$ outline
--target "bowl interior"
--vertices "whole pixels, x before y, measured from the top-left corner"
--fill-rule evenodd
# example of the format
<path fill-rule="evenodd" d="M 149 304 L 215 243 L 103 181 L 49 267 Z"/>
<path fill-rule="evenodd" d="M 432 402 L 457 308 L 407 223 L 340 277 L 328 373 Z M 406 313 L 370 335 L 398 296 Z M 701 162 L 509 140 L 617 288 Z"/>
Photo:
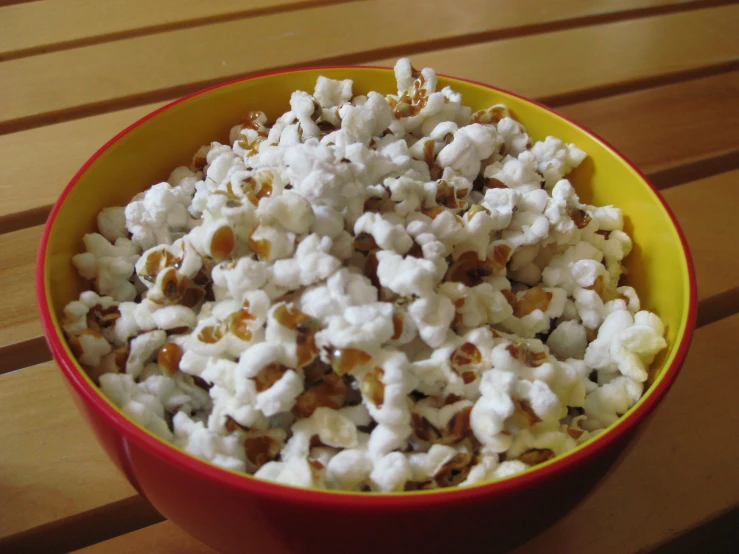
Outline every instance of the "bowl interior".
<path fill-rule="evenodd" d="M 187 98 L 149 116 L 120 134 L 101 150 L 76 176 L 52 219 L 43 265 L 44 286 L 55 333 L 75 368 L 84 375 L 64 340 L 59 324 L 64 306 L 77 297 L 84 286 L 71 262 L 71 257 L 83 250 L 82 235 L 96 230 L 96 215 L 104 206 L 127 205 L 133 195 L 166 178 L 174 167 L 190 164 L 192 155 L 203 144 L 215 140 L 227 142 L 229 129 L 251 110 L 263 110 L 271 120 L 288 110 L 290 94 L 297 89 L 312 91 L 318 76 L 353 79 L 355 94 L 376 90 L 385 93 L 395 92 L 393 71 L 375 68 L 331 68 L 279 73 L 225 85 Z M 586 151 L 590 157 L 569 177 L 583 200 L 598 205 L 613 204 L 623 209 L 628 230 L 636 245 L 628 260 L 626 282 L 638 291 L 643 308 L 657 312 L 666 324 L 669 347 L 653 365 L 651 392 L 675 360 L 688 328 L 691 309 L 691 284 L 689 262 L 677 229 L 659 197 L 632 166 L 614 153 L 612 149 L 580 127 L 545 108 L 513 95 L 475 83 L 440 77 L 439 87 L 449 85 L 463 94 L 464 102 L 475 110 L 499 103 L 507 104 L 515 118 L 524 124 L 534 141 L 553 135 Z M 648 391 L 632 411 L 649 397 Z"/>

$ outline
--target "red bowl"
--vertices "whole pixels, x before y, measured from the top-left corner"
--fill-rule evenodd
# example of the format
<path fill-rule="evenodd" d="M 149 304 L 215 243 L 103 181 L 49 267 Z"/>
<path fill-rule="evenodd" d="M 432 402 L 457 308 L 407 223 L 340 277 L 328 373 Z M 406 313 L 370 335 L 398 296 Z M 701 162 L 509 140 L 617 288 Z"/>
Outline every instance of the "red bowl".
<path fill-rule="evenodd" d="M 230 126 L 250 109 L 262 109 L 272 118 L 286 110 L 292 90 L 311 90 L 317 76 L 354 79 L 354 92 L 393 91 L 393 72 L 380 68 L 341 67 L 283 72 L 236 81 L 201 91 L 161 108 L 127 128 L 96 152 L 73 178 L 55 204 L 44 230 L 37 263 L 37 297 L 44 333 L 78 407 L 113 461 L 138 491 L 164 515 L 199 540 L 223 552 L 275 553 L 344 552 L 367 553 L 476 551 L 501 552 L 523 542 L 568 511 L 606 471 L 640 424 L 668 391 L 686 355 L 694 327 L 697 301 L 694 270 L 685 239 L 668 207 L 643 175 L 602 139 L 537 103 L 482 84 L 441 77 L 440 86 L 450 85 L 463 94 L 466 104 L 478 109 L 505 102 L 535 140 L 552 134 L 587 151 L 590 158 L 569 177 L 584 201 L 620 206 L 627 217 L 627 228 L 636 245 L 628 263 L 629 283 L 637 289 L 645 307 L 657 312 L 666 323 L 669 347 L 654 364 L 653 376 L 642 399 L 612 427 L 578 448 L 521 474 L 492 483 L 463 489 L 385 494 L 326 492 L 278 485 L 216 467 L 167 444 L 132 421 L 103 396 L 72 355 L 58 323 L 64 306 L 85 287 L 71 264 L 71 257 L 82 250 L 82 235 L 94 229 L 96 214 L 105 206 L 126 204 L 134 194 L 166 178 L 172 168 L 185 164 L 201 144 L 220 138 L 225 142 Z"/>

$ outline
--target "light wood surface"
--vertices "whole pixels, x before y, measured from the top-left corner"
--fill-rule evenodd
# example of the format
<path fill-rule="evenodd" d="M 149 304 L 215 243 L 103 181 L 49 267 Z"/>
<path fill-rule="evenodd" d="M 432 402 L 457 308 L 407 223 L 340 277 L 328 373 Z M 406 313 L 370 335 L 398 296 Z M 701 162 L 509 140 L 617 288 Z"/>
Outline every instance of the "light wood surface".
<path fill-rule="evenodd" d="M 4 501 L 0 505 L 0 541 L 17 533 L 67 517 L 87 511 L 136 494 L 133 488 L 110 462 L 81 418 L 68 393 L 56 366 L 52 361 L 0 376 L 0 389 L 2 396 L 0 407 L 0 444 L 5 445 L 0 451 L 0 493 Z"/>
<path fill-rule="evenodd" d="M 411 0 L 401 3 L 410 16 L 398 24 L 387 24 L 400 3 L 387 0 L 160 0 L 0 0 L 0 155 L 0 438 L 0 552 L 146 552 L 189 554 L 213 552 L 158 516 L 109 462 L 74 407 L 55 364 L 48 357 L 36 316 L 33 286 L 35 252 L 43 223 L 55 198 L 85 159 L 118 131 L 163 103 L 206 84 L 276 68 L 333 63 L 392 64 L 398 55 L 411 55 L 415 66 L 433 66 L 440 72 L 490 83 L 546 102 L 607 139 L 657 183 L 685 231 L 696 264 L 700 299 L 699 328 L 681 377 L 618 464 L 587 498 L 558 523 L 513 553 L 643 553 L 671 547 L 682 533 L 717 521 L 739 504 L 739 406 L 733 398 L 738 386 L 739 328 L 739 220 L 739 6 L 735 2 L 700 0 L 537 0 L 524 4 L 502 0 L 460 0 L 448 3 Z"/>
<path fill-rule="evenodd" d="M 101 2 L 94 0 L 41 0 L 22 4 L 18 4 L 0 9 L 0 60 L 24 56 L 134 35 L 139 35 L 220 20 L 237 19 L 273 12 L 310 7 L 322 4 L 337 3 L 348 0 L 209 0 L 205 3 L 201 0 L 108 0 Z M 59 19 L 64 19 L 65 25 L 59 25 Z"/>
<path fill-rule="evenodd" d="M 396 0 L 376 0 L 372 2 L 349 3 L 258 17 L 245 22 L 230 21 L 121 40 L 8 61 L 0 65 L 0 83 L 12 79 L 13 87 L 0 88 L 0 130 L 14 130 L 26 125 L 36 125 L 112 107 L 170 97 L 216 81 L 277 68 L 315 63 L 343 63 L 364 62 L 377 58 L 378 52 L 411 53 L 421 44 L 453 45 L 471 40 L 475 36 L 489 37 L 508 29 L 560 24 L 569 16 L 587 17 L 616 11 L 626 3 L 619 1 L 594 3 L 583 0 L 563 2 L 553 11 L 546 2 L 536 2 L 521 10 L 517 3 L 499 2 L 498 9 L 491 9 L 488 0 L 465 0 L 463 4 L 442 2 L 427 10 L 426 0 L 407 0 L 403 8 L 414 15 L 403 20 L 403 25 L 387 25 L 388 16 L 397 5 Z M 717 40 L 729 40 L 731 30 L 718 28 Z"/>

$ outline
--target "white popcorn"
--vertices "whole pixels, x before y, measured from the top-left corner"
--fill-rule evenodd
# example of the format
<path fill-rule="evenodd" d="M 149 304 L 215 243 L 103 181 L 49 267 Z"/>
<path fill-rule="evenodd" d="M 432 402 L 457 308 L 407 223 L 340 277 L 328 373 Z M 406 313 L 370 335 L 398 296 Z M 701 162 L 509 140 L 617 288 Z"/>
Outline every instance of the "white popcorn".
<path fill-rule="evenodd" d="M 647 368 L 656 354 L 668 345 L 663 337 L 664 327 L 659 319 L 653 314 L 642 311 L 633 316 L 626 310 L 618 310 L 608 314 L 598 332 L 598 337 L 586 348 L 585 361 L 590 367 L 603 371 L 619 371 L 625 376 L 637 382 L 645 382 L 648 377 Z"/>
<path fill-rule="evenodd" d="M 560 140 L 554 137 L 549 136 L 543 141 L 536 142 L 532 147 L 531 152 L 536 158 L 538 169 L 541 174 L 545 177 L 545 185 L 552 186 L 563 177 L 569 173 L 576 167 L 586 158 L 587 154 L 572 144 L 565 144 Z"/>
<path fill-rule="evenodd" d="M 326 279 L 341 266 L 341 261 L 329 253 L 332 246 L 332 240 L 328 237 L 321 237 L 316 234 L 311 234 L 300 242 L 293 257 L 289 259 L 276 261 L 271 269 L 273 283 L 279 287 L 288 290 L 292 290 L 310 285 Z"/>
<path fill-rule="evenodd" d="M 314 96 L 323 108 L 329 108 L 341 105 L 351 99 L 352 93 L 352 80 L 348 79 L 339 81 L 319 76 L 315 86 Z"/>
<path fill-rule="evenodd" d="M 403 490 L 404 485 L 411 477 L 411 470 L 408 462 L 405 456 L 399 452 L 391 452 L 378 461 L 370 475 L 370 479 L 375 489 L 382 492 L 387 492 Z"/>
<path fill-rule="evenodd" d="M 402 221 L 394 221 L 395 218 L 385 217 L 379 214 L 368 212 L 359 217 L 354 225 L 354 234 L 366 233 L 372 236 L 379 247 L 384 250 L 394 251 L 400 254 L 405 254 L 411 248 L 413 241 L 404 228 Z"/>
<path fill-rule="evenodd" d="M 503 117 L 498 123 L 496 127 L 498 135 L 505 145 L 505 152 L 514 157 L 516 157 L 526 150 L 530 139 L 522 125 L 510 117 Z"/>
<path fill-rule="evenodd" d="M 143 387 L 135 383 L 131 374 L 108 373 L 100 376 L 100 386 L 104 393 L 127 415 L 140 425 L 157 435 L 167 440 L 172 440 L 173 436 L 164 418 L 164 407 L 157 397 L 145 391 Z"/>
<path fill-rule="evenodd" d="M 164 182 L 153 186 L 141 198 L 130 203 L 125 209 L 126 227 L 131 234 L 133 242 L 143 249 L 147 249 L 162 243 L 169 244 L 174 240 L 176 233 L 186 232 L 189 220 L 188 209 L 191 200 L 184 190 L 177 187 L 173 187 L 168 183 Z M 219 183 L 223 179 L 213 179 Z"/>
<path fill-rule="evenodd" d="M 456 170 L 465 177 L 471 180 L 475 178 L 480 171 L 480 165 L 482 161 L 490 156 L 497 147 L 500 140 L 494 126 L 475 123 L 464 127 L 455 132 L 453 141 L 442 149 L 439 153 L 437 159 L 440 166 L 445 168 L 449 167 Z"/>
<path fill-rule="evenodd" d="M 374 421 L 388 427 L 404 426 L 410 423 L 410 412 L 407 400 L 407 395 L 414 390 L 417 383 L 415 378 L 408 369 L 408 361 L 404 354 L 388 350 L 374 357 L 375 368 L 363 371 L 361 375 L 357 375 L 364 403 Z M 382 391 L 378 398 L 377 391 Z"/>
<path fill-rule="evenodd" d="M 394 309 L 390 303 L 375 302 L 361 305 L 346 307 L 342 315 L 334 315 L 328 319 L 328 324 L 325 329 L 316 334 L 316 339 L 319 344 L 331 345 L 338 348 L 356 348 L 368 352 L 373 352 L 379 349 L 382 344 L 390 340 L 394 332 L 392 317 Z"/>
<path fill-rule="evenodd" d="M 596 428 L 610 425 L 632 407 L 641 396 L 643 391 L 643 383 L 634 381 L 625 376 L 619 376 L 590 393 L 585 397 L 584 406 L 585 414 L 594 420 L 589 422 L 589 426 Z"/>
<path fill-rule="evenodd" d="M 263 198 L 260 202 L 257 213 L 262 223 L 268 225 L 274 223 L 278 224 L 288 231 L 297 234 L 302 234 L 307 232 L 313 223 L 314 218 L 312 209 L 310 203 L 301 195 L 290 191 L 286 191 L 279 196 L 267 198 Z"/>
<path fill-rule="evenodd" d="M 164 344 L 167 337 L 165 331 L 157 330 L 144 333 L 134 338 L 130 343 L 130 353 L 126 362 L 125 372 L 134 378 L 138 377 L 143 370 L 145 365 L 155 357 L 159 350 Z"/>
<path fill-rule="evenodd" d="M 515 407 L 511 396 L 513 389 L 515 378 L 514 374 L 494 369 L 485 372 L 481 378 L 480 387 L 481 396 L 474 405 L 470 414 L 470 426 L 476 437 L 490 452 L 503 452 L 510 446 L 512 439 L 510 435 L 505 432 L 505 420 L 513 414 Z"/>
<path fill-rule="evenodd" d="M 218 466 L 236 471 L 244 471 L 245 467 L 244 459 L 245 455 L 242 442 L 237 435 L 223 436 L 214 433 L 205 427 L 202 422 L 192 420 L 183 412 L 179 412 L 173 417 L 174 431 L 174 441 L 176 445 L 191 454 L 209 461 Z"/>
<path fill-rule="evenodd" d="M 353 81 L 318 78 L 313 93 L 293 91 L 287 111 L 271 123 L 265 112 L 253 111 L 230 129 L 228 144 L 206 143 L 194 154 L 191 167 L 176 167 L 166 180 L 133 197 L 127 206 L 104 208 L 97 217 L 97 232 L 83 236 L 85 251 L 71 260 L 90 288 L 65 307 L 62 325 L 71 350 L 105 394 L 135 422 L 187 452 L 219 466 L 286 485 L 337 490 L 390 492 L 482 483 L 513 476 L 595 437 L 639 401 L 656 355 L 667 346 L 664 325 L 656 315 L 642 310 L 637 292 L 621 280 L 632 245 L 620 208 L 583 204 L 568 176 L 587 156 L 576 147 L 551 136 L 532 145 L 526 129 L 502 103 L 474 112 L 450 86 L 440 90 L 433 69 L 414 70 L 406 58 L 395 64 L 397 91 L 353 95 Z"/>
<path fill-rule="evenodd" d="M 269 462 L 260 468 L 254 475 L 256 477 L 282 484 L 308 488 L 323 488 L 323 478 L 309 462 L 306 458 L 298 458 L 296 457 L 287 462 Z"/>
<path fill-rule="evenodd" d="M 587 345 L 587 336 L 585 327 L 574 321 L 564 321 L 557 326 L 550 334 L 546 343 L 553 354 L 562 360 L 570 358 L 579 359 L 583 359 Z"/>
<path fill-rule="evenodd" d="M 274 226 L 259 225 L 250 236 L 250 248 L 263 259 L 270 262 L 291 257 L 295 250 L 295 234 L 290 232 L 285 232 Z"/>
<path fill-rule="evenodd" d="M 494 221 L 493 230 L 498 230 L 505 229 L 510 223 L 517 205 L 519 194 L 514 190 L 506 188 L 492 188 L 485 191 L 484 201 L 480 204 L 489 210 Z"/>
<path fill-rule="evenodd" d="M 497 456 L 484 456 L 480 462 L 472 468 L 464 481 L 459 484 L 460 487 L 464 487 L 482 483 L 495 479 L 496 475 L 496 471 L 499 467 L 498 459 Z"/>
<path fill-rule="evenodd" d="M 455 309 L 453 304 L 449 298 L 441 295 L 435 294 L 420 298 L 412 303 L 409 309 L 409 314 L 412 318 L 418 330 L 420 336 L 430 347 L 437 347 L 445 340 L 455 314 Z"/>
<path fill-rule="evenodd" d="M 392 113 L 386 99 L 381 95 L 375 92 L 370 92 L 366 103 L 360 106 L 353 106 L 346 104 L 340 111 L 342 119 L 342 128 L 350 138 L 350 142 L 358 142 L 368 145 L 372 137 L 382 133 L 392 121 Z"/>
<path fill-rule="evenodd" d="M 95 287 L 99 293 L 112 297 L 118 301 L 125 301 L 134 300 L 136 293 L 135 287 L 129 280 L 134 270 L 134 265 L 139 257 L 139 251 L 135 244 L 126 238 L 118 238 L 113 245 L 101 235 L 96 233 L 84 235 L 83 239 L 87 252 L 76 255 L 71 259 L 82 277 L 95 281 Z"/>
<path fill-rule="evenodd" d="M 365 441 L 364 448 L 351 448 L 342 450 L 331 459 L 327 466 L 327 479 L 334 484 L 335 488 L 346 490 L 356 490 L 367 481 L 374 468 L 374 463 L 367 453 Z"/>
<path fill-rule="evenodd" d="M 213 288 L 216 301 L 228 298 L 242 301 L 246 292 L 260 289 L 266 282 L 269 277 L 269 265 L 263 261 L 258 261 L 248 257 L 243 257 L 234 262 L 223 262 L 215 266 L 212 271 Z"/>
<path fill-rule="evenodd" d="M 106 207 L 98 214 L 97 221 L 98 228 L 101 234 L 109 241 L 113 243 L 120 238 L 128 238 L 126 223 L 125 209 L 121 207 Z"/>
<path fill-rule="evenodd" d="M 509 188 L 521 193 L 530 192 L 541 188 L 542 177 L 537 172 L 536 157 L 528 151 L 524 151 L 516 158 L 509 155 L 503 160 L 490 165 L 484 170 L 484 177 L 488 179 L 494 179 Z"/>
<path fill-rule="evenodd" d="M 377 290 L 372 286 L 367 278 L 359 274 L 349 272 L 343 267 L 326 280 L 325 284 L 306 290 L 301 297 L 301 310 L 313 317 L 319 318 L 325 321 L 330 317 L 343 315 L 347 308 L 377 302 Z"/>
<path fill-rule="evenodd" d="M 377 254 L 378 263 L 377 276 L 383 286 L 402 296 L 408 296 L 415 295 L 420 297 L 431 296 L 436 283 L 440 278 L 437 266 L 431 261 L 408 256 L 404 258 L 400 255 L 389 251 L 382 251 Z"/>

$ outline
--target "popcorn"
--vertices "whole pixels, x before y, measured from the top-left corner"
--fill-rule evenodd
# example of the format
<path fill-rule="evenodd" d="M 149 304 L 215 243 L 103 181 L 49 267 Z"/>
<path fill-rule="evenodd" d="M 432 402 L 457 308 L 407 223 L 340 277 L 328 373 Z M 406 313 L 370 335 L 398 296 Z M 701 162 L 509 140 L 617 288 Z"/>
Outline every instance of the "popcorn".
<path fill-rule="evenodd" d="M 485 372 L 482 376 L 480 384 L 480 391 L 482 395 L 475 403 L 470 413 L 470 427 L 476 438 L 491 452 L 505 452 L 512 442 L 511 434 L 505 433 L 505 420 L 512 415 L 515 409 L 511 396 L 513 389 L 515 378 L 514 374 L 494 369 Z"/>
<path fill-rule="evenodd" d="M 401 255 L 384 250 L 377 253 L 378 266 L 377 275 L 381 285 L 402 296 L 409 296 L 413 295 L 421 297 L 430 296 L 433 292 L 434 286 L 439 279 L 437 266 L 432 261 L 406 256 L 404 259 Z"/>
<path fill-rule="evenodd" d="M 177 187 L 173 187 L 168 183 L 164 182 L 153 186 L 145 193 L 125 207 L 126 228 L 132 235 L 132 241 L 143 249 L 148 249 L 159 244 L 170 244 L 176 238 L 176 234 L 186 232 L 189 221 L 188 209 L 191 199 L 185 191 Z M 215 182 L 219 182 L 223 179 L 211 177 L 211 168 L 208 174 Z"/>
<path fill-rule="evenodd" d="M 633 317 L 629 311 L 617 310 L 607 316 L 598 330 L 598 336 L 587 348 L 585 355 L 585 362 L 594 369 L 613 372 L 618 371 L 636 382 L 643 383 L 648 379 L 647 368 L 656 354 L 668 345 L 663 337 L 664 327 L 660 320 L 654 314 L 644 311 L 639 312 Z"/>
<path fill-rule="evenodd" d="M 565 144 L 560 140 L 554 137 L 548 136 L 545 140 L 536 142 L 531 149 L 531 153 L 535 156 L 539 172 L 544 176 L 546 187 L 552 186 L 563 177 L 570 173 L 573 169 L 580 165 L 587 156 L 587 154 L 572 144 Z"/>
<path fill-rule="evenodd" d="M 319 76 L 315 86 L 314 97 L 323 108 L 331 108 L 336 106 L 340 106 L 350 100 L 352 95 L 352 81 L 349 79 L 339 81 Z"/>
<path fill-rule="evenodd" d="M 389 492 L 402 490 L 406 482 L 411 476 L 411 471 L 406 457 L 401 452 L 391 452 L 378 461 L 370 475 L 370 480 L 374 489 L 383 492 Z"/>
<path fill-rule="evenodd" d="M 489 157 L 497 147 L 500 140 L 497 135 L 495 127 L 491 125 L 482 125 L 474 123 L 456 131 L 452 142 L 444 147 L 439 153 L 437 159 L 438 164 L 444 168 L 450 167 L 469 179 L 474 179 L 479 172 L 481 161 Z"/>
<path fill-rule="evenodd" d="M 393 251 L 403 255 L 411 248 L 413 241 L 406 231 L 400 219 L 396 220 L 390 216 L 386 216 L 369 212 L 359 217 L 354 225 L 354 232 L 358 237 L 362 232 L 372 236 L 379 247 L 384 250 Z"/>
<path fill-rule="evenodd" d="M 496 162 L 486 167 L 483 174 L 488 185 L 498 187 L 503 186 L 521 193 L 531 192 L 541 188 L 542 177 L 537 171 L 537 161 L 534 155 L 528 151 L 524 151 L 516 158 L 509 155 L 500 162 Z"/>
<path fill-rule="evenodd" d="M 293 258 L 284 260 L 277 260 L 272 267 L 272 282 L 281 289 L 291 290 L 310 285 L 326 279 L 340 267 L 341 261 L 329 253 L 332 246 L 332 240 L 328 237 L 320 237 L 315 234 L 311 234 L 300 242 Z"/>
<path fill-rule="evenodd" d="M 270 462 L 261 467 L 254 475 L 256 477 L 282 484 L 308 488 L 325 488 L 323 478 L 319 470 L 306 459 L 297 458 L 293 458 L 288 462 Z"/>
<path fill-rule="evenodd" d="M 172 440 L 173 436 L 164 418 L 164 407 L 157 397 L 145 391 L 139 384 L 135 383 L 132 376 L 128 374 L 108 373 L 100 376 L 100 385 L 102 390 L 123 412 L 137 423 L 150 431 L 166 440 Z M 183 412 L 182 416 L 187 417 Z"/>
<path fill-rule="evenodd" d="M 245 455 L 243 444 L 237 435 L 224 436 L 214 433 L 205 427 L 202 422 L 192 420 L 183 412 L 179 412 L 173 417 L 174 433 L 174 443 L 187 452 L 195 456 L 205 459 L 218 466 L 236 471 L 244 471 L 245 467 L 244 459 Z"/>
<path fill-rule="evenodd" d="M 418 329 L 419 335 L 429 346 L 434 347 L 438 346 L 445 340 L 451 324 L 455 315 L 455 311 L 454 306 L 447 296 L 435 295 L 420 298 L 412 303 L 409 308 L 409 313 Z"/>
<path fill-rule="evenodd" d="M 667 346 L 660 317 L 642 310 L 637 292 L 622 281 L 625 259 L 633 247 L 618 207 L 584 205 L 567 176 L 585 159 L 585 152 L 552 136 L 533 144 L 523 124 L 501 103 L 474 112 L 450 86 L 440 90 L 433 69 L 416 70 L 403 58 L 395 66 L 398 93 L 353 95 L 353 82 L 318 78 L 313 92 L 293 91 L 288 110 L 271 123 L 265 112 L 253 111 L 230 129 L 228 144 L 203 144 L 188 167 L 176 167 L 166 180 L 135 196 L 126 206 L 103 208 L 97 219 L 97 232 L 83 236 L 85 250 L 71 260 L 90 288 L 65 307 L 62 324 L 70 349 L 111 400 L 136 422 L 189 453 L 217 465 L 286 485 L 339 490 L 388 492 L 474 485 L 515 475 L 586 442 L 612 424 L 640 399 L 655 356 Z"/>
<path fill-rule="evenodd" d="M 378 299 L 377 290 L 365 276 L 349 272 L 346 268 L 342 268 L 328 278 L 324 284 L 307 289 L 301 296 L 301 309 L 310 316 L 321 319 L 326 322 L 330 316 L 341 316 L 349 307 L 375 303 Z"/>
<path fill-rule="evenodd" d="M 213 267 L 211 275 L 213 282 L 213 289 L 216 300 L 231 299 L 242 301 L 247 292 L 259 289 L 264 286 L 270 275 L 268 263 L 247 257 L 242 257 L 235 261 L 222 262 Z"/>
<path fill-rule="evenodd" d="M 121 207 L 106 207 L 97 215 L 97 223 L 100 233 L 109 241 L 113 243 L 120 238 L 128 238 L 126 227 L 126 222 L 125 209 Z"/>
<path fill-rule="evenodd" d="M 571 358 L 578 359 L 583 359 L 587 345 L 588 345 L 586 328 L 575 321 L 564 321 L 557 326 L 550 334 L 546 343 L 551 352 L 558 358 L 564 360 Z"/>
<path fill-rule="evenodd" d="M 343 314 L 329 317 L 327 327 L 316 335 L 317 344 L 330 345 L 337 348 L 354 348 L 369 352 L 379 350 L 381 345 L 391 339 L 394 333 L 393 316 L 393 306 L 389 303 L 375 302 L 356 306 L 350 306 L 345 309 Z"/>
<path fill-rule="evenodd" d="M 357 490 L 366 483 L 370 475 L 374 469 L 374 463 L 367 453 L 366 444 L 366 438 L 362 439 L 362 434 L 358 434 L 358 442 L 362 447 L 345 449 L 337 453 L 329 462 L 327 466 L 327 480 L 333 484 L 333 488 L 345 490 Z"/>
<path fill-rule="evenodd" d="M 134 338 L 130 343 L 130 353 L 126 362 L 125 371 L 134 378 L 138 377 L 143 370 L 145 365 L 153 359 L 165 342 L 167 337 L 165 331 L 157 330 L 144 333 Z"/>
<path fill-rule="evenodd" d="M 135 298 L 136 292 L 135 287 L 129 280 L 134 270 L 134 264 L 139 257 L 139 251 L 135 244 L 126 238 L 117 238 L 114 244 L 109 243 L 102 235 L 95 233 L 84 235 L 83 239 L 87 252 L 75 255 L 72 260 L 82 277 L 86 279 L 94 280 L 96 289 L 101 294 L 111 296 L 118 301 L 127 301 Z"/>
<path fill-rule="evenodd" d="M 312 209 L 310 204 L 302 195 L 289 191 L 285 191 L 284 193 L 273 198 L 268 197 L 261 200 L 257 212 L 261 222 L 266 225 L 277 223 L 288 231 L 297 234 L 304 234 L 309 230 L 313 223 L 314 218 Z"/>

